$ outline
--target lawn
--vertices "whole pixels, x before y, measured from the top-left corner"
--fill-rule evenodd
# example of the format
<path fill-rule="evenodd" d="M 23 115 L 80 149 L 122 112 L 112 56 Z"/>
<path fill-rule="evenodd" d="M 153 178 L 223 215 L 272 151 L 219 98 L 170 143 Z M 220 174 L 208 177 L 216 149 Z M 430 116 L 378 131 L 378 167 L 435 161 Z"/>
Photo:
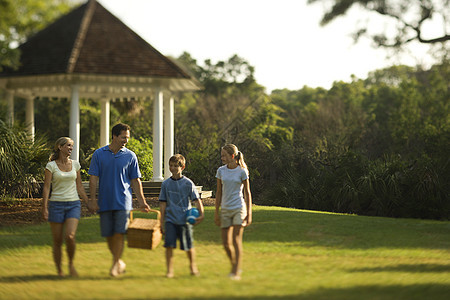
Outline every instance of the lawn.
<path fill-rule="evenodd" d="M 76 265 L 80 274 L 79 278 L 57 279 L 51 255 L 51 238 L 48 224 L 7 227 L 0 227 L 0 299 L 200 299 L 426 299 L 450 299 L 450 222 L 412 219 L 397 219 L 338 214 L 272 207 L 254 206 L 254 222 L 244 233 L 244 267 L 241 281 L 230 281 L 227 276 L 229 265 L 221 245 L 219 229 L 213 224 L 213 207 L 206 207 L 206 220 L 195 229 L 195 239 L 200 277 L 189 276 L 187 256 L 180 250 L 175 251 L 175 279 L 165 279 L 164 249 L 161 245 L 154 250 L 125 248 L 124 259 L 127 264 L 127 273 L 120 278 L 111 278 L 108 274 L 111 258 L 104 241 L 99 234 L 98 217 L 88 217 L 81 220 L 78 232 Z"/>

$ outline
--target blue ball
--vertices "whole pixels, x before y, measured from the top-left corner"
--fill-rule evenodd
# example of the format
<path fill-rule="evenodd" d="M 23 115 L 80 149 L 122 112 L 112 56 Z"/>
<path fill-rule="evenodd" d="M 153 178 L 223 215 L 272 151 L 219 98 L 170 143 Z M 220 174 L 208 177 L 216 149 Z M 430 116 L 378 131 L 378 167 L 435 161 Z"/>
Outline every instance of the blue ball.
<path fill-rule="evenodd" d="M 194 208 L 189 209 L 186 214 L 186 222 L 190 224 L 195 224 L 197 216 L 198 218 L 199 216 L 199 212 L 197 208 L 193 207 Z"/>

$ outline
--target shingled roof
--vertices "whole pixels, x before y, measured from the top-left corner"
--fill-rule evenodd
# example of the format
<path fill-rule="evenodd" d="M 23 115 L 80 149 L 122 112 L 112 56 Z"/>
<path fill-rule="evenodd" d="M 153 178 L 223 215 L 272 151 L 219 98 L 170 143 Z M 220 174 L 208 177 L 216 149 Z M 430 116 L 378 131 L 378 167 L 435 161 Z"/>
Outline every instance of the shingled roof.
<path fill-rule="evenodd" d="M 95 0 L 89 0 L 88 2 L 73 10 L 30 38 L 23 44 L 19 48 L 21 52 L 20 66 L 17 70 L 5 69 L 0 73 L 0 77 L 39 75 L 62 74 L 118 75 L 159 78 L 190 79 L 193 78 L 139 36 Z"/>

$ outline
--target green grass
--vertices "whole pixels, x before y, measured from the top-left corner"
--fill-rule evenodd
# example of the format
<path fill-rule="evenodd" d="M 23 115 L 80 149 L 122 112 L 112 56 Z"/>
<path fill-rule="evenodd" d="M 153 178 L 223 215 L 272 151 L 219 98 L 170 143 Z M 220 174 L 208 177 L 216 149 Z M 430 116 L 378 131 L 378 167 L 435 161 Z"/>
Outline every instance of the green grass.
<path fill-rule="evenodd" d="M 254 207 L 254 224 L 244 232 L 244 269 L 242 281 L 236 282 L 227 279 L 229 265 L 221 245 L 219 229 L 213 223 L 213 208 L 206 207 L 206 220 L 195 229 L 196 250 L 201 277 L 195 278 L 189 275 L 187 256 L 180 250 L 175 251 L 175 265 L 176 279 L 165 279 L 164 248 L 160 245 L 155 251 L 126 248 L 124 258 L 127 264 L 127 273 L 121 278 L 110 278 L 108 274 L 111 258 L 105 242 L 99 235 L 98 217 L 82 218 L 78 232 L 76 265 L 81 278 L 57 279 L 51 255 L 51 240 L 49 226 L 45 224 L 39 225 L 0 228 L 0 299 L 178 299 L 182 298 L 193 299 L 357 299 L 448 299 L 450 292 L 450 222 L 409 219 L 396 219 L 325 213 L 272 207 Z"/>

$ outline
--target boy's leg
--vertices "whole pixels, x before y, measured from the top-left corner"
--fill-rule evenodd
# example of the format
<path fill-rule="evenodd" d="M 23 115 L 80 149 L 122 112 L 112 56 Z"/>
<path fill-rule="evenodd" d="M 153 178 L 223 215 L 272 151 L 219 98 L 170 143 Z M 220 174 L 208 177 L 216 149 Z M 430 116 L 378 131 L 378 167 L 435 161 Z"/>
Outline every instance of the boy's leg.
<path fill-rule="evenodd" d="M 199 274 L 199 272 L 196 263 L 196 255 L 195 250 L 196 249 L 192 248 L 187 251 L 186 250 L 187 254 L 190 264 L 190 267 L 191 275 L 198 276 Z"/>
<path fill-rule="evenodd" d="M 108 246 L 113 257 L 113 263 L 110 271 L 110 275 L 115 277 L 123 273 L 124 273 L 125 264 L 121 259 L 124 247 L 124 234 L 119 233 L 115 233 L 113 236 L 107 237 Z"/>
<path fill-rule="evenodd" d="M 173 248 L 171 247 L 166 247 L 166 264 L 167 270 L 166 277 L 168 278 L 172 278 L 174 277 L 173 262 Z"/>

